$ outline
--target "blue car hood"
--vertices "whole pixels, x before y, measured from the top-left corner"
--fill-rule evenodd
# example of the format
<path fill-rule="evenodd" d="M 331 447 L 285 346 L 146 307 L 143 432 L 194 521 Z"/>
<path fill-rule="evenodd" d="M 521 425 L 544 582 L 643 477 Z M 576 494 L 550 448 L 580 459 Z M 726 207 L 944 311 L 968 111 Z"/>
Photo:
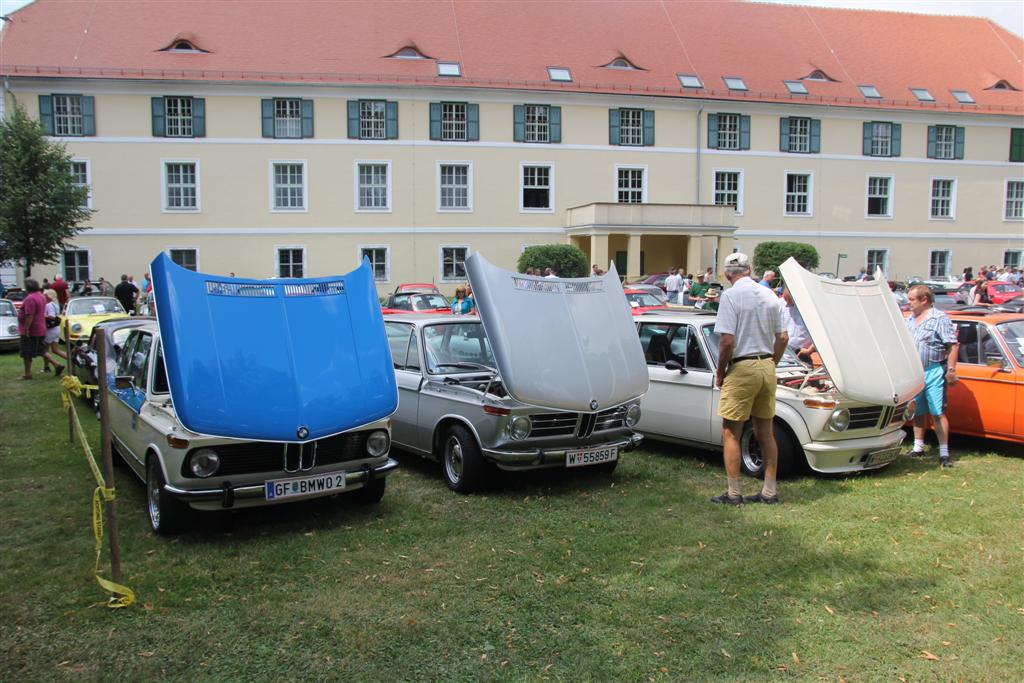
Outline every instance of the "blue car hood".
<path fill-rule="evenodd" d="M 164 253 L 151 262 L 152 281 L 171 395 L 179 421 L 189 430 L 206 435 L 254 440 L 302 442 L 336 434 L 388 417 L 397 408 L 397 385 L 376 291 L 367 261 L 347 275 L 313 279 L 255 280 L 222 277 L 189 271 L 173 263 Z"/>

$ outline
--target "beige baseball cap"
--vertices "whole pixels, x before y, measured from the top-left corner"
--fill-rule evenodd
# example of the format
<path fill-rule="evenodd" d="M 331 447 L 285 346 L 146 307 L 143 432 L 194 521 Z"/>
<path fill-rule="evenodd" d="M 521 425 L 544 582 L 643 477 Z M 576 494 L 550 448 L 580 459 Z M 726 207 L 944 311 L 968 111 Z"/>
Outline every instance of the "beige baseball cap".
<path fill-rule="evenodd" d="M 748 256 L 740 252 L 736 252 L 726 256 L 723 262 L 723 267 L 739 267 L 750 268 L 750 261 Z"/>

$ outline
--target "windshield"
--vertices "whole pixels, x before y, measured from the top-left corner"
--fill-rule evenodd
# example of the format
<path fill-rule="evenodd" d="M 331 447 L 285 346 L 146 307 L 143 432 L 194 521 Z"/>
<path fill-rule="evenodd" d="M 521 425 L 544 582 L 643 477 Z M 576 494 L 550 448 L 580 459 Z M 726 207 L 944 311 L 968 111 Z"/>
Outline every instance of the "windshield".
<path fill-rule="evenodd" d="M 449 307 L 448 301 L 442 296 L 438 294 L 412 294 L 410 295 L 396 295 L 393 299 L 391 308 L 402 310 L 415 311 L 419 311 L 443 308 L 445 309 Z"/>
<path fill-rule="evenodd" d="M 661 302 L 651 294 L 646 292 L 640 293 L 626 293 L 626 297 L 631 307 L 647 307 L 662 306 Z"/>
<path fill-rule="evenodd" d="M 713 362 L 716 368 L 718 364 L 719 348 L 719 336 L 714 330 L 714 324 L 702 326 L 702 332 L 707 341 L 708 348 L 712 356 Z M 777 366 L 779 368 L 805 368 L 807 367 L 798 360 L 791 350 L 787 348 Z"/>
<path fill-rule="evenodd" d="M 428 372 L 432 374 L 449 374 L 459 372 L 478 372 L 482 369 L 474 366 L 485 366 L 492 369 L 496 367 L 490 344 L 485 335 L 483 325 L 479 323 L 464 322 L 427 325 L 422 332 Z"/>
<path fill-rule="evenodd" d="M 0 316 L 16 316 L 15 306 L 10 301 L 4 300 L 0 300 Z"/>
<path fill-rule="evenodd" d="M 1024 367 L 1024 320 L 1017 320 L 998 324 L 996 328 L 1003 338 L 1011 354 L 1018 365 Z"/>
<path fill-rule="evenodd" d="M 78 315 L 107 314 L 124 313 L 124 310 L 119 302 L 113 298 L 84 298 L 70 301 L 67 306 L 67 315 L 73 316 Z"/>

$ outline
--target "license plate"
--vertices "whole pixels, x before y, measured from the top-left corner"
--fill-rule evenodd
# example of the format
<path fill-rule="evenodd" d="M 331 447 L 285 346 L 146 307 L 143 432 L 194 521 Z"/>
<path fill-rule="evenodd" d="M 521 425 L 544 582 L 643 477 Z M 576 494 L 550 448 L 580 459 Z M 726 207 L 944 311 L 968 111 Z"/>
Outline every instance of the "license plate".
<path fill-rule="evenodd" d="M 608 462 L 617 460 L 617 446 L 603 448 L 567 450 L 566 455 L 566 467 L 572 467 L 585 466 Z"/>
<path fill-rule="evenodd" d="M 899 455 L 900 451 L 900 447 L 894 447 L 870 453 L 866 465 L 878 465 L 893 462 Z"/>
<path fill-rule="evenodd" d="M 265 500 L 279 500 L 289 498 L 320 495 L 343 491 L 346 483 L 344 472 L 306 477 L 266 481 L 265 486 Z"/>

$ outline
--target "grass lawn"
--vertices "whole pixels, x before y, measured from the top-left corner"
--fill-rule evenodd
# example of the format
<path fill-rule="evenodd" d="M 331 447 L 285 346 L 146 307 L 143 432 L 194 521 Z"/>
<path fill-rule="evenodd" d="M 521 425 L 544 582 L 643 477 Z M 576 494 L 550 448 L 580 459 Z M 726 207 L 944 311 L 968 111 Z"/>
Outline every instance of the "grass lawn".
<path fill-rule="evenodd" d="M 448 492 L 436 466 L 403 453 L 382 504 L 368 508 L 331 498 L 258 510 L 203 515 L 195 531 L 168 541 L 149 533 L 142 485 L 124 468 L 117 469 L 124 580 L 137 592 L 137 606 L 115 612 L 98 605 L 106 598 L 92 578 L 91 475 L 78 448 L 69 444 L 56 381 L 46 375 L 20 383 L 17 354 L 3 354 L 0 365 L 0 681 L 181 678 L 188 680 L 346 679 L 371 681 L 430 680 L 702 681 L 709 680 L 1018 681 L 1024 660 L 1024 449 L 982 441 L 954 441 L 955 469 L 940 471 L 934 462 L 903 459 L 879 473 L 841 478 L 804 477 L 780 484 L 783 505 L 723 509 L 707 502 L 725 486 L 720 456 L 653 444 L 624 457 L 615 475 L 543 473 L 503 477 L 483 495 L 462 497 Z M 79 410 L 98 452 L 98 424 Z"/>

